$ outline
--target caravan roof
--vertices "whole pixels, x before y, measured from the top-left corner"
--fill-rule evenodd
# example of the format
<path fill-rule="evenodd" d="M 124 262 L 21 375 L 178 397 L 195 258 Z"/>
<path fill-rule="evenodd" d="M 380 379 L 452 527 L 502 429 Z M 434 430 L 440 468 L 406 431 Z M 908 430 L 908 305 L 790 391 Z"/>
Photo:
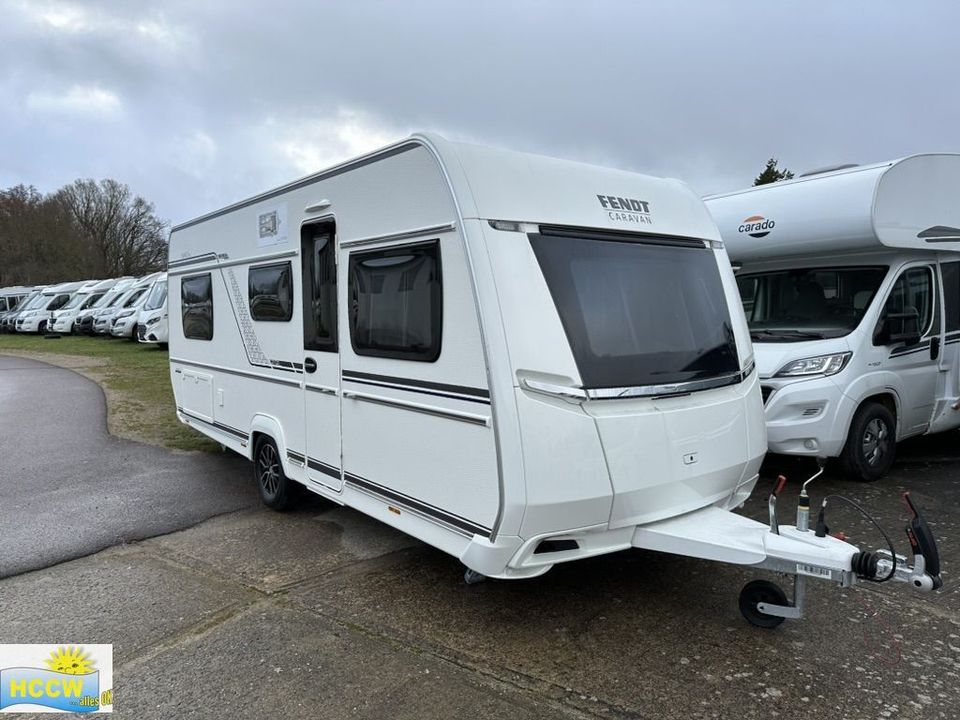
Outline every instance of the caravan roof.
<path fill-rule="evenodd" d="M 941 153 L 917 155 L 867 166 L 849 167 L 704 198 L 720 230 L 732 260 L 745 261 L 787 256 L 871 251 L 885 248 L 960 251 L 960 154 Z"/>

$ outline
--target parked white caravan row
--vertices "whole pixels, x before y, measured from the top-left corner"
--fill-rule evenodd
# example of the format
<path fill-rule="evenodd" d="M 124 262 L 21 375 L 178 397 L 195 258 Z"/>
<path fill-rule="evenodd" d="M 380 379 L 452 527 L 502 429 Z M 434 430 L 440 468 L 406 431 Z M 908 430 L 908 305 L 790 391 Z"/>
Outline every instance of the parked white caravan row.
<path fill-rule="evenodd" d="M 64 283 L 36 288 L 7 288 L 0 297 L 8 310 L 0 314 L 0 330 L 45 334 L 98 334 L 141 340 L 135 331 L 141 322 L 141 313 L 147 304 L 148 298 L 155 298 L 144 323 L 160 314 L 164 318 L 166 311 L 165 273 L 155 273 L 141 278 L 123 278 Z M 144 337 L 143 342 L 166 343 L 165 335 L 162 339 L 148 340 Z"/>
<path fill-rule="evenodd" d="M 897 579 L 927 591 L 940 584 L 936 543 L 918 514 L 911 523 L 918 541 L 912 560 L 865 551 L 810 527 L 798 510 L 797 527 L 780 526 L 773 504 L 770 527 L 732 513 L 752 492 L 767 444 L 758 372 L 737 285 L 719 234 L 703 202 L 682 183 L 553 159 L 448 142 L 436 136 L 418 136 L 175 227 L 170 239 L 169 282 L 171 376 L 179 419 L 250 459 L 263 501 L 282 509 L 302 487 L 384 521 L 461 559 L 468 579 L 534 577 L 563 562 L 634 547 L 777 570 L 796 576 L 793 602 L 773 584 L 759 580 L 744 587 L 740 606 L 749 621 L 767 627 L 802 613 L 806 576 L 852 585 L 859 579 Z"/>
<path fill-rule="evenodd" d="M 884 475 L 893 461 L 896 442 L 908 437 L 960 427 L 960 413 L 952 409 L 960 390 L 960 155 L 929 154 L 863 167 L 849 167 L 705 199 L 737 270 L 738 285 L 750 328 L 763 393 L 769 449 L 777 453 L 840 458 L 848 475 L 871 481 Z"/>

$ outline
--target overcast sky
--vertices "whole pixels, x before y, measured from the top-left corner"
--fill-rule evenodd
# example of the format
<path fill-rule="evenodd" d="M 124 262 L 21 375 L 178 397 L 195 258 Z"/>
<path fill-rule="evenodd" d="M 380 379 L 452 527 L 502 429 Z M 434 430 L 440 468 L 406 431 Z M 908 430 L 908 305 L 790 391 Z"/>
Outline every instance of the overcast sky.
<path fill-rule="evenodd" d="M 841 162 L 866 163 L 929 150 L 960 151 L 960 3 L 866 0 L 723 2 L 480 1 L 389 2 L 302 0 L 84 0 L 0 0 L 0 187 L 30 183 L 46 193 L 78 177 L 117 178 L 156 204 L 158 215 L 176 223 L 424 129 L 452 138 L 576 159 L 686 180 L 702 195 L 747 186 L 772 154 L 796 172 Z"/>

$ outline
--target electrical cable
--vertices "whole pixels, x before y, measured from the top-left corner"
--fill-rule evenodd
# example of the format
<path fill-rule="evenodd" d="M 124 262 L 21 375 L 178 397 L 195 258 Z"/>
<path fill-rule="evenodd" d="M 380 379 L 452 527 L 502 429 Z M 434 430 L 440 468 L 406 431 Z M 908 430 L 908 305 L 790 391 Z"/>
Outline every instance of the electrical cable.
<path fill-rule="evenodd" d="M 894 577 L 897 567 L 897 557 L 894 546 L 889 536 L 875 519 L 868 513 L 856 502 L 842 495 L 827 495 L 822 501 L 821 508 L 818 514 L 817 525 L 818 532 L 822 528 L 826 529 L 825 520 L 825 511 L 828 500 L 833 499 L 841 500 L 851 506 L 859 512 L 876 527 L 886 542 L 889 549 L 892 564 L 889 573 L 883 579 L 878 579 L 867 577 L 863 578 L 872 582 L 881 583 L 887 582 Z"/>

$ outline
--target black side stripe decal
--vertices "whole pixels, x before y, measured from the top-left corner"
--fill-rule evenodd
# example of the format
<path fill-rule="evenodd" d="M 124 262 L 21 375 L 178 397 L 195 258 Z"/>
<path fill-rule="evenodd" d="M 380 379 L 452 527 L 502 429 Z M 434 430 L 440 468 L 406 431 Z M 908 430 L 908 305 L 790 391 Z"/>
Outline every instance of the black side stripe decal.
<path fill-rule="evenodd" d="M 307 464 L 310 469 L 315 470 L 333 478 L 340 479 L 341 475 L 340 469 L 317 460 L 307 457 Z"/>
<path fill-rule="evenodd" d="M 411 509 L 441 521 L 446 524 L 471 534 L 475 534 L 490 538 L 492 530 L 467 519 L 390 489 L 384 487 L 348 472 L 344 475 L 348 482 L 372 493 L 406 506 Z"/>
<path fill-rule="evenodd" d="M 194 415 L 180 407 L 176 408 L 179 412 L 195 421 L 235 436 L 245 441 L 249 440 L 249 435 L 241 430 L 232 427 L 219 422 L 210 422 Z"/>
<path fill-rule="evenodd" d="M 454 397 L 458 399 L 471 400 L 477 402 L 489 402 L 489 390 L 469 387 L 391 376 L 345 370 L 341 373 L 344 379 L 363 384 L 373 384 L 418 392 L 433 391 L 425 394 Z"/>

